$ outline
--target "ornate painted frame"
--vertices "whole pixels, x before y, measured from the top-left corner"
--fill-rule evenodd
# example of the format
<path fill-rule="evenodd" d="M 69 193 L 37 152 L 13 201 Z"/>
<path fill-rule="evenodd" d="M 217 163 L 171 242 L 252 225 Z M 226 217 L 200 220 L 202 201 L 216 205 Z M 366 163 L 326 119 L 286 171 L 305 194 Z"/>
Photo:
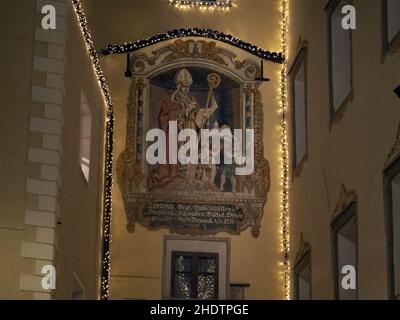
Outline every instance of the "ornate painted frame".
<path fill-rule="evenodd" d="M 133 232 L 137 222 L 151 230 L 156 230 L 164 227 L 169 228 L 171 232 L 181 234 L 204 235 L 215 234 L 222 231 L 237 234 L 250 227 L 253 236 L 258 238 L 260 230 L 263 211 L 270 185 L 270 169 L 268 161 L 264 157 L 263 132 L 263 110 L 262 97 L 258 88 L 260 83 L 255 80 L 261 72 L 256 62 L 248 59 L 241 61 L 236 59 L 236 54 L 221 47 L 216 42 L 189 38 L 188 40 L 179 39 L 151 52 L 151 56 L 142 52 L 135 53 L 130 59 L 130 68 L 133 74 L 130 87 L 127 108 L 127 130 L 125 150 L 121 153 L 117 161 L 117 172 L 118 184 L 123 195 L 127 221 L 127 228 L 129 232 Z M 244 178 L 245 193 L 234 193 L 202 192 L 186 194 L 179 193 L 175 194 L 148 190 L 146 178 L 147 164 L 144 157 L 145 137 L 145 127 L 138 126 L 137 119 L 137 114 L 142 113 L 145 124 L 149 116 L 150 79 L 156 74 L 180 66 L 202 66 L 224 74 L 238 81 L 241 85 L 241 124 L 246 127 L 244 108 L 251 106 L 251 127 L 254 131 L 255 141 L 254 145 L 255 167 L 253 174 Z M 237 225 L 235 230 L 229 230 L 224 228 L 207 230 L 196 225 L 189 225 L 177 228 L 166 225 L 154 227 L 143 214 L 144 208 L 150 203 L 163 202 L 193 204 L 231 205 L 243 211 L 244 219 Z"/>

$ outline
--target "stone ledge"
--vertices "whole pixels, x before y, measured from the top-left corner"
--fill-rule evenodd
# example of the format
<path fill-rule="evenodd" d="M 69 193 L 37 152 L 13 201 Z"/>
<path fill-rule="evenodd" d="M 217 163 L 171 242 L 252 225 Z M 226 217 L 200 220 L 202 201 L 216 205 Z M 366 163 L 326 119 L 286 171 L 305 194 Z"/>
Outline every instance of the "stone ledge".
<path fill-rule="evenodd" d="M 33 179 L 27 178 L 27 192 L 35 194 L 51 196 L 57 197 L 58 195 L 58 186 L 56 182 Z"/>
<path fill-rule="evenodd" d="M 34 132 L 38 132 L 52 134 L 52 135 L 61 136 L 62 130 L 61 122 L 58 120 L 43 118 L 31 117 L 30 122 L 30 130 Z"/>
<path fill-rule="evenodd" d="M 35 31 L 35 40 L 38 41 L 47 43 L 52 44 L 56 44 L 65 47 L 66 43 L 66 36 L 65 32 L 56 30 L 45 30 L 39 27 L 37 27 Z"/>
<path fill-rule="evenodd" d="M 53 104 L 62 105 L 63 103 L 63 95 L 61 91 L 57 89 L 50 88 L 37 86 L 32 86 L 32 100 L 36 102 L 39 102 Z"/>
<path fill-rule="evenodd" d="M 42 278 L 43 280 L 42 276 L 28 275 L 22 274 L 20 277 L 20 290 L 27 291 L 32 291 L 42 293 L 46 293 L 50 295 L 50 290 L 43 289 L 41 284 Z"/>
<path fill-rule="evenodd" d="M 63 89 L 64 87 L 63 77 L 59 75 L 64 75 L 64 65 L 62 61 L 57 59 L 47 58 L 35 56 L 33 59 L 33 69 L 37 71 L 47 72 L 51 73 L 58 74 L 61 79 L 62 81 L 62 87 L 57 89 Z M 49 78 L 47 74 L 47 86 L 50 87 L 48 83 L 49 83 Z"/>
<path fill-rule="evenodd" d="M 26 210 L 25 213 L 25 225 L 29 225 L 43 227 L 55 228 L 56 226 L 56 216 L 55 212 L 46 211 L 42 211 Z"/>
<path fill-rule="evenodd" d="M 41 259 L 46 260 L 53 260 L 54 258 L 54 249 L 53 245 L 39 243 L 29 242 L 23 242 L 22 247 L 22 257 L 25 258 Z"/>
<path fill-rule="evenodd" d="M 30 162 L 43 164 L 47 164 L 59 166 L 60 164 L 60 155 L 57 151 L 41 149 L 32 147 L 30 147 L 29 150 L 28 155 L 28 159 Z"/>

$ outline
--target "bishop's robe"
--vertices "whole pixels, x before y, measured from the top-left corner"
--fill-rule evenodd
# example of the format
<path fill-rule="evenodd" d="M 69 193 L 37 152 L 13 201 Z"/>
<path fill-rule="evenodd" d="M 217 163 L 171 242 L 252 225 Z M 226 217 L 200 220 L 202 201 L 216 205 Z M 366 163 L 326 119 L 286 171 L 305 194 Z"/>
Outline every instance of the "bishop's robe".
<path fill-rule="evenodd" d="M 169 121 L 177 121 L 180 110 L 179 106 L 176 102 L 172 100 L 172 96 L 168 96 L 162 101 L 160 111 L 158 116 L 159 128 L 163 130 L 165 134 L 167 142 L 166 143 L 166 155 L 167 163 L 169 163 Z M 179 164 L 160 164 L 153 172 L 151 175 L 150 185 L 156 187 L 165 185 L 174 180 L 178 176 L 179 168 Z"/>

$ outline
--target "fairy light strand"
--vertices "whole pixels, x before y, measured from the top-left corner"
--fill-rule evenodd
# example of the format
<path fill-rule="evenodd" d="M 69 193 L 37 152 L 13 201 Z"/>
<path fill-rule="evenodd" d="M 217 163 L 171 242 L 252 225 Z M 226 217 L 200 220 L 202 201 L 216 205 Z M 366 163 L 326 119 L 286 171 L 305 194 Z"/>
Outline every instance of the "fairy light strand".
<path fill-rule="evenodd" d="M 230 0 L 222 0 L 210 1 L 202 0 L 204 1 L 198 0 L 169 0 L 170 5 L 186 5 L 196 7 L 202 6 L 227 7 L 232 7 L 234 1 Z"/>
<path fill-rule="evenodd" d="M 233 1 L 231 0 L 224 0 L 208 1 L 202 0 L 204 1 L 198 0 L 169 0 L 170 5 L 180 9 L 187 9 L 196 8 L 214 10 L 216 9 L 224 11 L 228 11 L 233 5 Z"/>
<path fill-rule="evenodd" d="M 288 129 L 287 120 L 285 116 L 287 109 L 287 58 L 288 50 L 287 45 L 289 17 L 289 7 L 288 0 L 281 0 L 281 41 L 282 53 L 284 58 L 280 78 L 280 109 L 282 116 L 280 129 L 281 141 L 281 165 L 282 173 L 281 182 L 282 186 L 281 197 L 281 244 L 283 255 L 283 276 L 284 288 L 283 286 L 285 300 L 289 300 L 291 288 L 290 285 L 290 249 L 289 226 L 289 163 L 289 154 L 287 137 Z"/>
<path fill-rule="evenodd" d="M 140 40 L 133 42 L 128 42 L 117 45 L 118 44 L 108 45 L 103 51 L 103 55 L 134 52 L 144 48 L 164 41 L 168 41 L 172 39 L 187 37 L 202 37 L 220 41 L 239 48 L 256 56 L 262 59 L 268 60 L 273 62 L 282 63 L 284 62 L 284 58 L 283 53 L 271 52 L 228 34 L 209 29 L 201 28 L 188 28 L 186 29 L 177 29 L 154 35 L 145 39 Z"/>
<path fill-rule="evenodd" d="M 112 100 L 105 79 L 102 69 L 101 69 L 98 56 L 92 40 L 91 34 L 89 30 L 86 17 L 83 11 L 82 6 L 79 0 L 72 0 L 73 7 L 78 20 L 83 37 L 85 41 L 86 47 L 92 63 L 97 80 L 107 108 L 105 144 L 105 157 L 104 180 L 103 218 L 103 239 L 101 274 L 100 298 L 103 300 L 107 300 L 109 296 L 110 269 L 110 258 L 111 254 L 110 250 L 111 236 L 112 198 L 112 177 L 113 155 L 114 134 L 115 122 Z"/>

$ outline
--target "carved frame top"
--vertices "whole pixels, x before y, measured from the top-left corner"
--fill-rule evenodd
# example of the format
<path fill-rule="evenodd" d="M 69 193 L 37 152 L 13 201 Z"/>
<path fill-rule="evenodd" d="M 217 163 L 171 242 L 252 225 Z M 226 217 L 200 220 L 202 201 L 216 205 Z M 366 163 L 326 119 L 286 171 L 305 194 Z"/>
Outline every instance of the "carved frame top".
<path fill-rule="evenodd" d="M 141 52 L 134 54 L 130 59 L 130 68 L 135 77 L 148 77 L 157 72 L 164 66 L 169 66 L 173 67 L 174 63 L 178 63 L 183 61 L 201 65 L 203 63 L 212 64 L 218 69 L 225 70 L 230 70 L 232 74 L 239 80 L 243 82 L 256 83 L 255 78 L 261 76 L 261 71 L 259 66 L 255 61 L 247 59 L 241 61 L 237 59 L 237 55 L 221 47 L 214 41 L 199 40 L 193 39 L 185 40 L 179 39 L 166 46 L 152 51 L 151 56 L 145 53 Z"/>

